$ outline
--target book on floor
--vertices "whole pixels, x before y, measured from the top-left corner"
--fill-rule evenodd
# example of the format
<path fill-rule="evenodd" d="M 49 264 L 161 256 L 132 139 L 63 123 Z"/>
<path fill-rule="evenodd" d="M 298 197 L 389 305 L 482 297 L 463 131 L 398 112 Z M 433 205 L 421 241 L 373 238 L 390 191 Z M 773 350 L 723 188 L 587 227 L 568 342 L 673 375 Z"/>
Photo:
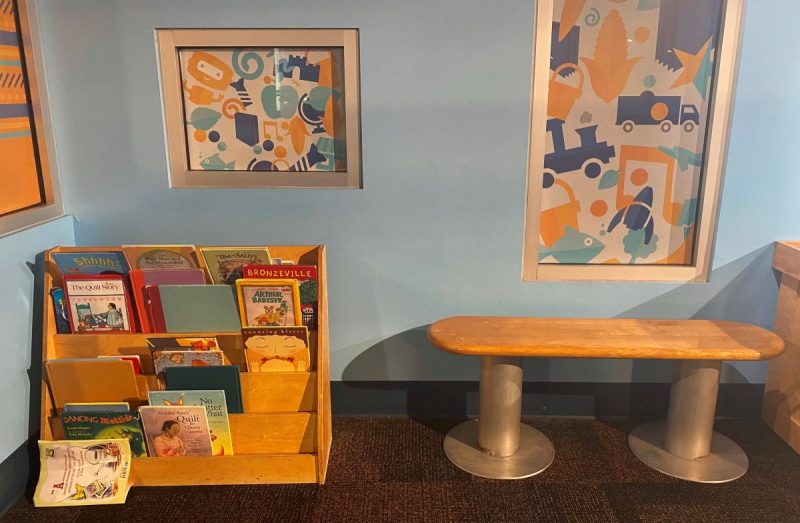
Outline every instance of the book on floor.
<path fill-rule="evenodd" d="M 130 446 L 131 452 L 134 457 L 142 457 L 147 455 L 143 433 L 138 412 L 116 412 L 110 411 L 102 412 L 77 411 L 62 413 L 61 418 L 65 436 L 67 440 L 118 439 L 128 439 Z"/>
<path fill-rule="evenodd" d="M 149 391 L 148 395 L 150 406 L 174 407 L 187 406 L 201 406 L 205 408 L 209 427 L 212 446 L 212 452 L 213 456 L 233 455 L 233 448 L 224 390 L 185 390 L 183 391 Z"/>
<path fill-rule="evenodd" d="M 205 408 L 201 406 L 164 407 L 160 406 L 143 406 L 139 410 L 147 443 L 149 457 L 212 456 L 212 449 L 208 422 Z"/>

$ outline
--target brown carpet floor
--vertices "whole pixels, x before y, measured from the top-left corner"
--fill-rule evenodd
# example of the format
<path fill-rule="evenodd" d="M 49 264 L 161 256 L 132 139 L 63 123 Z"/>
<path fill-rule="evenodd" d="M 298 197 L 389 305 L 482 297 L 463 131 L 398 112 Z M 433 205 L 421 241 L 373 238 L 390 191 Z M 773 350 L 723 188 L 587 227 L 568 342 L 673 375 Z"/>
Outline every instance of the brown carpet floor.
<path fill-rule="evenodd" d="M 721 420 L 716 429 L 736 441 L 750 457 L 750 469 L 743 478 L 724 485 L 703 485 L 672 479 L 642 465 L 627 448 L 627 433 L 637 422 L 621 420 L 536 419 L 530 422 L 550 437 L 556 448 L 555 462 L 541 475 L 521 481 L 499 481 L 474 478 L 451 465 L 442 452 L 443 434 L 459 420 L 414 420 L 398 418 L 340 418 L 334 420 L 334 440 L 327 485 L 133 488 L 125 505 L 61 509 L 33 509 L 30 499 L 22 499 L 4 516 L 4 521 L 104 522 L 127 521 L 199 522 L 204 521 L 303 521 L 326 522 L 417 521 L 515 521 L 608 522 L 618 521 L 800 522 L 800 458 L 760 421 Z"/>

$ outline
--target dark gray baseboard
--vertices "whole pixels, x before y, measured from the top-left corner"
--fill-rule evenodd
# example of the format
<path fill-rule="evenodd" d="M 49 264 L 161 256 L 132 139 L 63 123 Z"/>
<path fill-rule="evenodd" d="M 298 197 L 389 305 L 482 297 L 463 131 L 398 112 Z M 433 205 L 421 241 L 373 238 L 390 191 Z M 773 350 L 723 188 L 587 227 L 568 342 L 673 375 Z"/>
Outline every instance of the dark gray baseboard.
<path fill-rule="evenodd" d="M 371 416 L 450 417 L 478 415 L 478 382 L 454 381 L 335 381 L 331 383 L 333 415 L 341 416 Z M 668 407 L 670 383 L 546 383 L 530 382 L 523 385 L 523 415 L 554 416 L 659 418 L 665 417 Z M 717 411 L 717 417 L 759 419 L 764 384 L 736 384 L 720 384 Z"/>
<path fill-rule="evenodd" d="M 30 486 L 30 458 L 31 442 L 26 442 L 19 447 L 9 456 L 4 461 L 0 462 L 0 517 L 23 495 Z M 33 443 L 35 446 L 36 442 L 34 439 Z"/>

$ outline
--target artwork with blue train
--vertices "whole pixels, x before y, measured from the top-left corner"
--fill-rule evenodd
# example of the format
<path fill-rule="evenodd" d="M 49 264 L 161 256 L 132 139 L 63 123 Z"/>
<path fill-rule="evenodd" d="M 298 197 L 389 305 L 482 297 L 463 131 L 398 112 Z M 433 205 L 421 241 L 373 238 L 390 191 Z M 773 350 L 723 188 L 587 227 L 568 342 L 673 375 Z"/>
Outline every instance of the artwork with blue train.
<path fill-rule="evenodd" d="M 706 134 L 722 4 L 721 0 L 554 0 L 553 25 L 549 29 L 551 47 L 546 121 L 542 121 L 547 142 L 541 164 L 543 170 L 537 259 L 543 264 L 658 264 L 685 265 L 693 263 L 699 191 L 702 183 Z"/>
<path fill-rule="evenodd" d="M 343 53 L 341 48 L 286 48 L 206 49 L 189 48 L 180 50 L 179 55 L 183 88 L 183 99 L 190 170 L 238 171 L 339 172 L 347 170 L 344 107 L 344 86 Z"/>

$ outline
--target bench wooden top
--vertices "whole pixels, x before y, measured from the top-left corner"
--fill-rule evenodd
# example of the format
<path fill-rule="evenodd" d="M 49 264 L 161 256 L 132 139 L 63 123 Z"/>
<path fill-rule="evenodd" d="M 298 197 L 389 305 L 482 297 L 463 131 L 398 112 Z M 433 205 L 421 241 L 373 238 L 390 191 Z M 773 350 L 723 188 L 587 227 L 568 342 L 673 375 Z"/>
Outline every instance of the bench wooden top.
<path fill-rule="evenodd" d="M 428 337 L 435 346 L 446 351 L 463 355 L 541 357 L 730 360 L 766 360 L 780 355 L 784 349 L 784 342 L 778 335 L 757 326 L 731 321 L 697 320 L 605 319 L 496 317 L 486 316 L 462 316 L 440 320 L 429 327 Z"/>

